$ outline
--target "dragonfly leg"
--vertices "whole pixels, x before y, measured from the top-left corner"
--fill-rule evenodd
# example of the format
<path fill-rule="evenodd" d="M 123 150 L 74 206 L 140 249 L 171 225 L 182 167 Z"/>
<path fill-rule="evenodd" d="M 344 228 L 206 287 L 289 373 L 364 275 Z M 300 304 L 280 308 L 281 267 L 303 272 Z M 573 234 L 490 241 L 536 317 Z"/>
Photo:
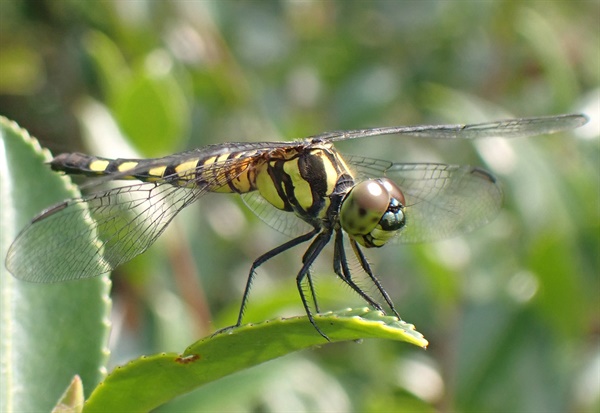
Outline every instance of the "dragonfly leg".
<path fill-rule="evenodd" d="M 306 273 L 306 277 L 309 287 L 316 313 L 321 313 L 318 305 L 317 297 L 315 291 L 312 275 L 309 267 Z M 302 263 L 305 264 L 309 258 L 313 263 L 320 252 L 320 250 L 315 253 L 315 249 L 318 244 L 317 242 L 312 243 L 304 254 L 302 259 Z"/>
<path fill-rule="evenodd" d="M 328 337 L 318 326 L 315 321 L 311 311 L 302 285 L 304 278 L 307 278 L 313 298 L 316 306 L 316 298 L 314 294 L 314 290 L 310 272 L 310 267 L 327 244 L 331 237 L 331 231 L 325 231 L 320 233 L 310 245 L 303 257 L 303 265 L 297 276 L 296 281 L 301 300 L 308 318 L 310 322 L 320 335 L 328 341 L 331 341 Z"/>
<path fill-rule="evenodd" d="M 335 236 L 334 259 L 334 271 L 342 281 L 343 281 L 348 285 L 366 301 L 370 305 L 381 312 L 385 313 L 381 305 L 378 303 L 356 284 L 352 279 L 351 272 L 348 266 L 346 255 L 343 244 L 343 235 L 341 229 L 337 229 Z"/>
<path fill-rule="evenodd" d="M 362 267 L 374 284 L 395 316 L 400 320 L 402 320 L 393 303 L 387 292 L 385 290 L 380 282 L 375 276 L 372 271 L 370 266 L 364 254 L 355 240 L 351 240 L 351 245 L 355 254 L 359 260 Z"/>
<path fill-rule="evenodd" d="M 309 286 L 310 292 L 311 295 L 313 299 L 313 303 L 316 313 L 320 313 L 318 302 L 316 297 L 314 285 L 311 272 L 310 269 L 309 269 L 306 275 L 306 278 Z"/>
<path fill-rule="evenodd" d="M 318 232 L 320 230 L 316 228 L 308 233 L 288 241 L 262 255 L 255 260 L 251 266 L 242 299 L 237 321 L 234 327 L 239 327 L 242 322 L 243 316 L 249 296 L 252 283 L 258 267 L 270 259 L 287 250 L 293 247 L 309 240 L 315 236 Z"/>

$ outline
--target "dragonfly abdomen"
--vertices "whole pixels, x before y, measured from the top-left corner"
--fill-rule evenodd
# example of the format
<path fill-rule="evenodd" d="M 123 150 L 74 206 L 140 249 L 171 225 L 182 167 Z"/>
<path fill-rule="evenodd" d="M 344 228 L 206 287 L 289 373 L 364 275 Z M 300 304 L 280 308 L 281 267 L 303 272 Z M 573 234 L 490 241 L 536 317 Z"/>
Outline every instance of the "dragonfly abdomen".
<path fill-rule="evenodd" d="M 52 170 L 63 172 L 67 174 L 75 174 L 89 176 L 100 176 L 117 174 L 133 170 L 140 164 L 140 160 L 130 159 L 111 159 L 88 155 L 80 153 L 65 153 L 55 157 L 50 163 Z M 151 177 L 148 170 L 141 171 L 137 170 L 135 174 L 119 176 L 119 179 L 136 179 L 145 180 Z"/>
<path fill-rule="evenodd" d="M 56 156 L 50 163 L 51 168 L 56 171 L 93 177 L 104 176 L 112 176 L 116 179 L 123 180 L 139 180 L 145 182 L 163 182 L 178 186 L 193 187 L 200 184 L 204 189 L 212 192 L 243 193 L 255 190 L 253 160 L 252 156 L 257 151 L 233 151 L 211 156 L 190 157 L 188 153 L 185 157 L 175 155 L 170 157 L 146 160 L 138 159 L 112 159 L 77 153 L 67 153 Z"/>

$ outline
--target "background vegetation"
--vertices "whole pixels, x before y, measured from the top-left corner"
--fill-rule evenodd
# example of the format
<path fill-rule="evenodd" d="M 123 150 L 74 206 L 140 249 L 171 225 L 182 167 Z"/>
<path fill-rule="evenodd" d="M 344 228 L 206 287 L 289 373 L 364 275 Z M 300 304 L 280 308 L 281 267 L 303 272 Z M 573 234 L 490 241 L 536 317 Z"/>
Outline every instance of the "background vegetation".
<path fill-rule="evenodd" d="M 427 351 L 401 343 L 378 340 L 330 345 L 279 359 L 206 386 L 166 407 L 162 411 L 202 410 L 241 411 L 597 411 L 600 406 L 600 278 L 600 184 L 599 149 L 600 5 L 594 1 L 348 1 L 263 1 L 4 1 L 0 2 L 0 113 L 18 122 L 54 152 L 81 151 L 113 157 L 160 156 L 216 142 L 295 139 L 328 130 L 402 124 L 475 122 L 507 117 L 583 111 L 593 118 L 588 126 L 570 134 L 514 141 L 428 142 L 390 137 L 339 144 L 343 151 L 398 161 L 437 161 L 482 165 L 494 172 L 504 183 L 505 207 L 493 224 L 463 237 L 429 245 L 389 246 L 368 255 L 405 320 L 415 324 L 431 343 Z M 114 274 L 111 349 L 111 366 L 140 355 L 166 351 L 179 352 L 195 339 L 234 322 L 249 265 L 258 255 L 286 239 L 255 218 L 236 197 L 214 195 L 185 210 L 154 248 Z M 296 249 L 263 268 L 254 287 L 246 322 L 302 313 L 293 280 L 302 250 Z M 331 250 L 320 259 L 318 288 L 325 310 L 363 304 L 331 275 Z"/>

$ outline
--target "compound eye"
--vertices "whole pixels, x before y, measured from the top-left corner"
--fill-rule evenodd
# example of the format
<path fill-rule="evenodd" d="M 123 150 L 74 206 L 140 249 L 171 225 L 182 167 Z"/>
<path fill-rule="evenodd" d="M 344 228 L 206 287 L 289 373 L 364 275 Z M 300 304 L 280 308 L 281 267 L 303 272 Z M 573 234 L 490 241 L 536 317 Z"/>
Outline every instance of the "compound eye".
<path fill-rule="evenodd" d="M 389 196 L 385 186 L 380 182 L 376 180 L 367 180 L 356 185 L 351 194 L 356 206 L 358 214 L 361 216 L 373 215 L 380 216 L 387 210 L 389 202 Z"/>
<path fill-rule="evenodd" d="M 340 213 L 340 221 L 343 229 L 351 236 L 368 234 L 378 223 L 387 210 L 389 205 L 390 198 L 387 190 L 383 184 L 377 180 L 372 179 L 361 182 L 354 186 L 343 201 Z"/>
<path fill-rule="evenodd" d="M 340 214 L 340 222 L 343 229 L 352 237 L 362 245 L 368 247 L 381 247 L 397 234 L 406 224 L 404 212 L 405 204 L 405 198 L 399 187 L 392 181 L 386 178 L 363 181 L 352 188 L 342 203 Z"/>
<path fill-rule="evenodd" d="M 404 195 L 402 191 L 394 182 L 387 178 L 380 178 L 379 180 L 386 189 L 391 199 L 396 199 L 403 208 L 406 204 Z"/>

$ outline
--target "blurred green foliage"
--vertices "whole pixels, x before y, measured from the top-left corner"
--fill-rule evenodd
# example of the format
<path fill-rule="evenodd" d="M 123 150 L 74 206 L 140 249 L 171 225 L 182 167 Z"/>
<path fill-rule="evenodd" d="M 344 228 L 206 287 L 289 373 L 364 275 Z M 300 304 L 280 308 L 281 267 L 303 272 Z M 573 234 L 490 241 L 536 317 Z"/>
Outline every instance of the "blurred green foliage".
<path fill-rule="evenodd" d="M 342 151 L 397 161 L 437 161 L 483 165 L 499 176 L 505 188 L 505 207 L 496 221 L 473 234 L 431 245 L 389 246 L 368 255 L 402 315 L 424 333 L 431 343 L 428 352 L 384 340 L 337 344 L 277 360 L 209 385 L 165 407 L 162 411 L 201 410 L 254 411 L 597 411 L 600 407 L 600 236 L 600 177 L 598 132 L 600 68 L 599 2 L 593 1 L 347 1 L 19 1 L 0 1 L 0 112 L 26 128 L 54 153 L 80 151 L 115 157 L 163 155 L 216 142 L 295 139 L 329 130 L 403 124 L 476 122 L 499 118 L 584 111 L 593 118 L 589 125 L 568 135 L 509 141 L 459 142 L 427 142 L 389 137 L 341 144 Z M 112 350 L 114 364 L 142 354 L 178 350 L 210 331 L 233 323 L 247 272 L 254 258 L 285 239 L 253 217 L 235 197 L 214 195 L 185 211 L 151 251 L 118 271 L 115 277 Z M 260 270 L 245 321 L 302 313 L 292 280 L 299 267 L 301 250 L 294 250 Z M 331 275 L 330 252 L 322 257 L 317 287 L 325 309 L 337 309 L 361 303 Z"/>

